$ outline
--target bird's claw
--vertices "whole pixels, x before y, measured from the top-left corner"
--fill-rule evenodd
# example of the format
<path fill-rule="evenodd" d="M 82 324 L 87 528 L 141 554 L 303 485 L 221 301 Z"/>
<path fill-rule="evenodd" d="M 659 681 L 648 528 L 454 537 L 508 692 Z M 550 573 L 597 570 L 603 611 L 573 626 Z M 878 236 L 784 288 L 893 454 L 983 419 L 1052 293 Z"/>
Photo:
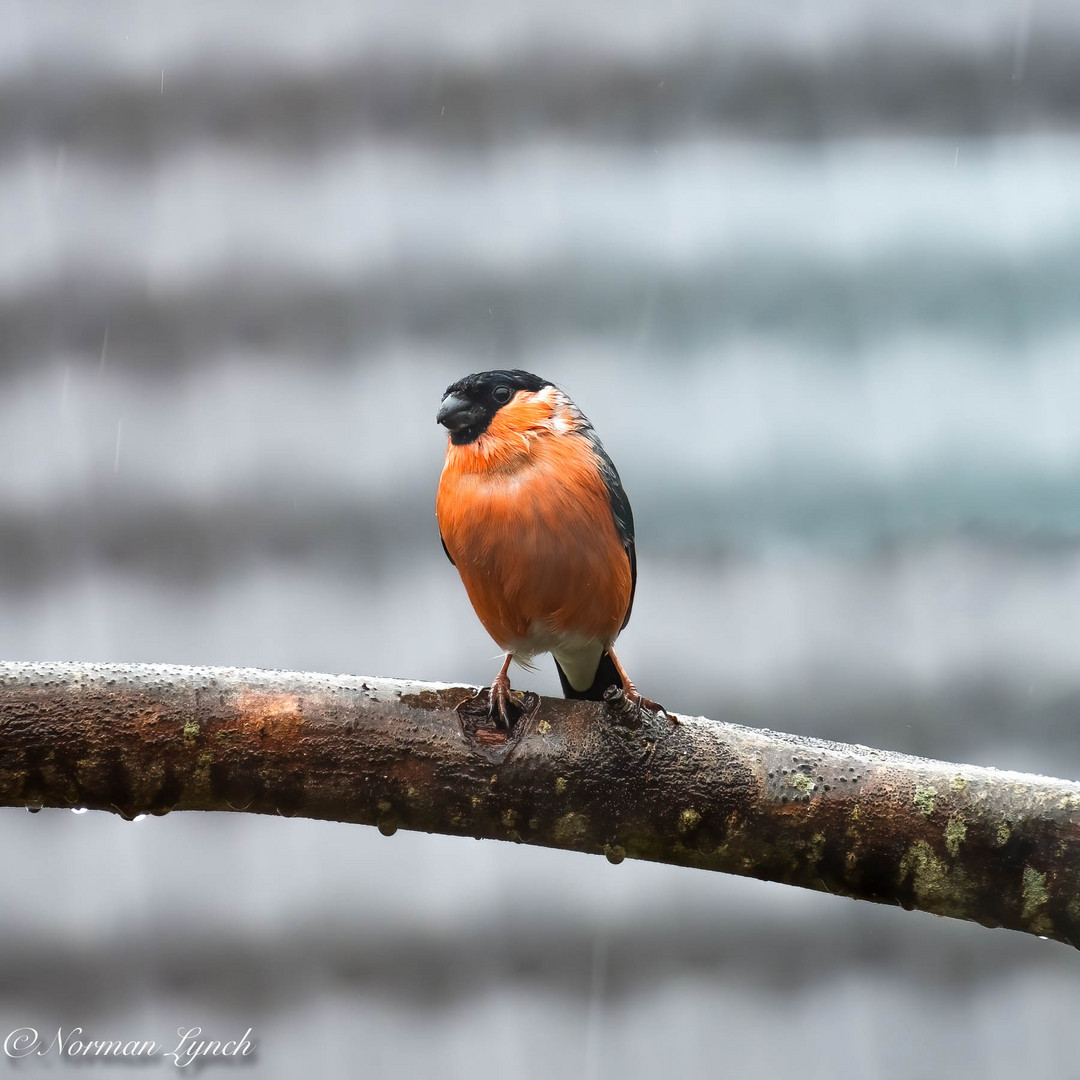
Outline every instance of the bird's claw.
<path fill-rule="evenodd" d="M 490 688 L 483 688 L 473 697 L 460 704 L 457 710 L 464 729 L 476 739 L 487 742 L 504 742 L 519 723 L 534 712 L 539 703 L 539 697 L 533 693 L 512 690 L 507 679 L 503 684 L 497 680 Z"/>
<path fill-rule="evenodd" d="M 640 725 L 643 712 L 649 712 L 656 716 L 663 716 L 673 725 L 679 725 L 677 717 L 667 711 L 663 705 L 641 695 L 632 684 L 627 689 L 612 685 L 604 695 L 604 702 L 617 713 L 626 725 L 635 727 Z"/>
<path fill-rule="evenodd" d="M 524 713 L 524 693 L 512 690 L 508 679 L 497 679 L 489 690 L 489 717 L 496 727 L 508 732 L 512 729 Z"/>
<path fill-rule="evenodd" d="M 655 714 L 662 713 L 669 715 L 664 707 L 659 703 L 647 698 L 642 695 L 635 689 L 624 692 L 627 699 L 638 708 L 647 710 Z"/>

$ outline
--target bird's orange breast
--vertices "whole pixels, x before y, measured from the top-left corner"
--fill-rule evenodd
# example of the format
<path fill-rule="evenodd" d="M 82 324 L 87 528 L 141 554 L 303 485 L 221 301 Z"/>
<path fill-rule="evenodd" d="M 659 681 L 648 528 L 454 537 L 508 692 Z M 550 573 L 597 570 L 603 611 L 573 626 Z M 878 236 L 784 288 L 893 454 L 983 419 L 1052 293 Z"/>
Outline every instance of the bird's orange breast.
<path fill-rule="evenodd" d="M 449 445 L 437 497 L 437 517 L 443 540 L 457 567 L 475 611 L 492 638 L 505 650 L 543 651 L 548 645 L 530 649 L 548 633 L 555 636 L 570 634 L 611 644 L 619 632 L 632 592 L 630 561 L 615 527 L 609 496 L 586 437 L 573 432 L 499 430 L 493 424 L 488 433 L 466 446 Z"/>

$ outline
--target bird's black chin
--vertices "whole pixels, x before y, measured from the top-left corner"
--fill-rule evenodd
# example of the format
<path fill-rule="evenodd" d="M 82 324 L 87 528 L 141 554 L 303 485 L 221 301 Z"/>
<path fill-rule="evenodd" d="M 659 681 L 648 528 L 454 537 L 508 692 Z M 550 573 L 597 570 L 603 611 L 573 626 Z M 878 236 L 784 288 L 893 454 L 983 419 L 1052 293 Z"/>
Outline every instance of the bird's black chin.
<path fill-rule="evenodd" d="M 469 444 L 477 439 L 483 434 L 487 427 L 486 423 L 452 432 L 449 437 L 452 444 L 460 446 Z"/>

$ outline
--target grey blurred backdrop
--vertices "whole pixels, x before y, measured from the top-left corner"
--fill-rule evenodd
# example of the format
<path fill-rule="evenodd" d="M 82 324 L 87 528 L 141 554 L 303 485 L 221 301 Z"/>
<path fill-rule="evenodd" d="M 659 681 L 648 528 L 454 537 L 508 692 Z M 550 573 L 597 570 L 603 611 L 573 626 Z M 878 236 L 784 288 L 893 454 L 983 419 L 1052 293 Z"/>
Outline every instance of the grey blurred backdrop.
<path fill-rule="evenodd" d="M 200 2 L 0 0 L 0 653 L 4 658 L 151 661 L 260 666 L 486 682 L 497 664 L 436 537 L 432 501 L 444 447 L 433 416 L 446 383 L 485 366 L 525 366 L 561 383 L 591 417 L 620 469 L 638 516 L 640 579 L 636 611 L 619 651 L 648 693 L 679 710 L 964 761 L 1075 776 L 1080 772 L 1080 354 L 1080 10 L 1074 0 L 679 2 Z M 291 820 L 185 815 L 129 823 L 94 813 L 0 811 L 0 1024 L 166 1041 L 181 1024 L 226 1037 L 254 1027 L 260 1076 L 485 1077 L 1073 1077 L 1080 990 L 1073 954 L 1060 945 L 751 881 L 510 846 Z M 517 684 L 557 689 L 549 663 Z"/>

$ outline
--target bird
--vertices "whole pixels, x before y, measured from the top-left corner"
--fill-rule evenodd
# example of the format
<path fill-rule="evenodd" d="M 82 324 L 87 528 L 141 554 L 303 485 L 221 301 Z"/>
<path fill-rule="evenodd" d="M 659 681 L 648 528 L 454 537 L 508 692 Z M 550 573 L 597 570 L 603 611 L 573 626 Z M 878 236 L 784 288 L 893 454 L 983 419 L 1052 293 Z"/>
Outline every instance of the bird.
<path fill-rule="evenodd" d="M 436 419 L 448 432 L 446 455 L 437 490 L 436 516 L 443 549 L 458 571 L 476 615 L 506 657 L 488 693 L 488 717 L 495 727 L 509 731 L 520 717 L 508 674 L 512 660 L 529 669 L 536 655 L 552 653 L 565 697 L 600 701 L 613 685 L 636 707 L 662 712 L 662 707 L 640 694 L 616 656 L 612 645 L 630 618 L 637 580 L 634 517 L 618 473 L 587 417 L 557 385 L 523 369 L 480 371 L 453 382 L 444 392 Z"/>

